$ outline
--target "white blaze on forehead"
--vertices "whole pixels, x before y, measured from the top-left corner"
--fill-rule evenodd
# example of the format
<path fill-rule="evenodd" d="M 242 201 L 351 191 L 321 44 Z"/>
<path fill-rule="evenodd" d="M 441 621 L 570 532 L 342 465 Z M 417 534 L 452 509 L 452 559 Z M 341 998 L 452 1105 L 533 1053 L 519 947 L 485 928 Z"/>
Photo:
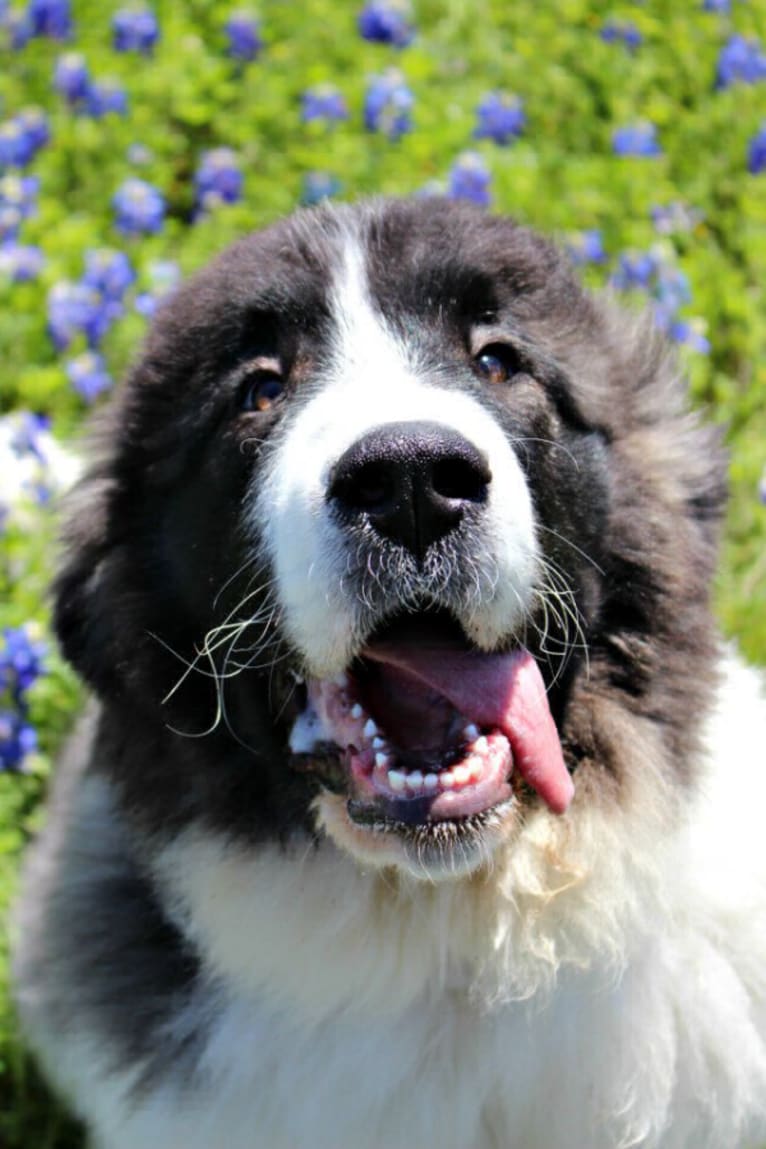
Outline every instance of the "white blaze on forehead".
<path fill-rule="evenodd" d="M 309 670 L 316 675 L 332 674 L 345 667 L 357 651 L 359 607 L 348 572 L 357 555 L 349 552 L 347 537 L 331 516 L 325 496 L 332 468 L 350 446 L 374 428 L 391 422 L 430 421 L 462 434 L 485 454 L 493 477 L 484 511 L 483 547 L 491 553 L 495 576 L 469 618 L 461 619 L 471 638 L 488 649 L 519 623 L 530 598 L 538 556 L 531 502 L 522 470 L 499 424 L 469 393 L 438 385 L 421 361 L 416 339 L 406 341 L 389 328 L 371 300 L 362 247 L 354 236 L 349 235 L 329 293 L 334 333 L 326 375 L 316 380 L 317 392 L 292 420 L 259 479 L 256 512 L 275 571 L 277 592 L 288 634 L 303 653 Z"/>

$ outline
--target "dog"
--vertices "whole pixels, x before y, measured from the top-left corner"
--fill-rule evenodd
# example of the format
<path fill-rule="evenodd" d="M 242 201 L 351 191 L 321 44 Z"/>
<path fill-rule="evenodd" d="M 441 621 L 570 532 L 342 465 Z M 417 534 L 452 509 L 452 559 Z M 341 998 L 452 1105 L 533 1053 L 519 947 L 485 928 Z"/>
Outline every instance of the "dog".
<path fill-rule="evenodd" d="M 58 767 L 48 822 L 29 858 L 18 917 L 15 975 L 22 1025 L 46 1073 L 102 1149 L 618 1149 L 732 1149 L 766 1141 L 766 852 L 764 848 L 766 709 L 760 679 L 719 639 L 709 605 L 726 486 L 720 436 L 690 411 L 674 356 L 651 322 L 583 290 L 555 245 L 508 219 L 435 197 L 312 208 L 237 242 L 160 308 L 143 352 L 103 420 L 90 468 L 72 496 L 63 562 L 54 587 L 59 643 L 95 696 Z"/>

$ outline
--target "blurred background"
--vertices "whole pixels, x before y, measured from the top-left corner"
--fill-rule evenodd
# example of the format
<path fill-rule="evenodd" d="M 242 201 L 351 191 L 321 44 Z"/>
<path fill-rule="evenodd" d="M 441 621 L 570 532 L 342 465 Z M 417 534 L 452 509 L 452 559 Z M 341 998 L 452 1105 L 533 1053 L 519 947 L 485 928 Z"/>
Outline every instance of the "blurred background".
<path fill-rule="evenodd" d="M 118 383 L 155 313 L 182 278 L 232 238 L 303 205 L 376 193 L 463 198 L 536 226 L 560 240 L 588 286 L 618 293 L 628 307 L 648 308 L 675 346 L 695 403 L 725 427 L 731 451 L 732 499 L 716 596 L 722 626 L 752 660 L 766 664 L 766 324 L 762 288 L 766 275 L 766 0 L 651 0 L 617 3 L 576 0 L 415 0 L 411 3 L 266 0 L 251 8 L 204 0 L 162 0 L 128 5 L 99 0 L 0 0 L 0 916 L 12 900 L 19 853 L 36 826 L 53 755 L 78 706 L 80 690 L 51 641 L 46 587 L 55 558 L 56 496 L 80 470 L 82 426 Z M 17 1041 L 7 990 L 7 958 L 0 942 L 0 1145 L 9 1149 L 76 1149 L 80 1137 L 45 1094 Z"/>

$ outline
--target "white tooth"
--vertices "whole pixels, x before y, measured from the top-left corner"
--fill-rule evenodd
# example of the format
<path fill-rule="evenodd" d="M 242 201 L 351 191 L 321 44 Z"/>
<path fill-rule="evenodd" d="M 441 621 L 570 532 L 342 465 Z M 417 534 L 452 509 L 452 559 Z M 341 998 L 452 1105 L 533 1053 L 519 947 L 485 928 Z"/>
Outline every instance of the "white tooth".
<path fill-rule="evenodd" d="M 437 789 L 439 784 L 439 779 L 436 773 L 427 773 L 423 779 L 423 784 L 426 789 L 431 790 Z"/>
<path fill-rule="evenodd" d="M 371 739 L 378 733 L 378 729 L 373 719 L 369 718 L 364 727 L 363 733 L 366 738 Z"/>
<path fill-rule="evenodd" d="M 472 742 L 479 737 L 479 730 L 475 724 L 472 723 L 465 726 L 463 733 L 468 741 Z"/>
<path fill-rule="evenodd" d="M 406 778 L 408 787 L 414 791 L 422 788 L 423 784 L 423 776 L 420 770 L 414 770 L 409 773 Z"/>
<path fill-rule="evenodd" d="M 455 784 L 455 779 L 452 771 L 441 771 L 437 778 L 442 788 L 452 788 Z"/>
<path fill-rule="evenodd" d="M 358 703 L 354 703 L 350 710 L 350 714 L 352 718 L 357 719 L 361 718 L 364 712 L 362 706 Z"/>
<path fill-rule="evenodd" d="M 467 760 L 466 765 L 471 780 L 476 780 L 481 777 L 482 771 L 482 765 L 478 758 L 472 756 L 472 757 Z"/>
<path fill-rule="evenodd" d="M 406 776 L 404 773 L 394 770 L 389 770 L 387 776 L 390 787 L 395 791 L 401 792 L 405 789 L 406 783 Z"/>
<path fill-rule="evenodd" d="M 377 735 L 372 739 L 373 749 L 378 750 L 382 749 L 385 745 L 384 739 Z"/>
<path fill-rule="evenodd" d="M 465 785 L 469 780 L 470 775 L 468 768 L 464 765 L 454 766 L 452 772 L 454 779 L 456 785 Z"/>
<path fill-rule="evenodd" d="M 375 763 L 376 767 L 383 768 L 387 767 L 389 759 L 387 754 L 382 752 L 378 752 L 375 756 Z"/>
<path fill-rule="evenodd" d="M 475 753 L 485 753 L 488 748 L 488 741 L 485 736 L 481 736 L 474 742 L 473 749 Z"/>

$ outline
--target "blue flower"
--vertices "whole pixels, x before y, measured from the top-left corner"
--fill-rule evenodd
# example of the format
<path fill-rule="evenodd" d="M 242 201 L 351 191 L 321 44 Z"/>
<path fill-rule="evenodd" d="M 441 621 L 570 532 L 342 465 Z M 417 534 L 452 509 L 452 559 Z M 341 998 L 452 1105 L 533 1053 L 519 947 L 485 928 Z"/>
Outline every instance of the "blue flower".
<path fill-rule="evenodd" d="M 751 174 L 758 175 L 766 170 L 766 122 L 765 120 L 760 129 L 751 139 L 748 146 L 748 168 Z"/>
<path fill-rule="evenodd" d="M 648 122 L 640 122 L 632 125 L 627 125 L 614 130 L 612 137 L 613 152 L 621 156 L 639 156 L 648 157 L 661 155 L 661 148 L 656 138 L 656 126 Z"/>
<path fill-rule="evenodd" d="M 650 213 L 652 221 L 657 232 L 663 235 L 686 232 L 690 231 L 700 223 L 703 217 L 701 212 L 680 201 L 674 201 L 666 205 L 656 205 L 652 207 Z"/>
<path fill-rule="evenodd" d="M 414 39 L 415 32 L 411 19 L 411 10 L 408 3 L 395 0 L 370 0 L 358 16 L 358 28 L 362 37 L 369 41 L 388 44 L 400 48 L 407 46 Z"/>
<path fill-rule="evenodd" d="M 24 707 L 26 693 L 43 672 L 43 661 L 47 652 L 47 647 L 41 640 L 41 632 L 39 626 L 31 623 L 15 628 L 6 628 L 3 632 L 0 641 L 0 691 L 10 695 L 17 707 Z"/>
<path fill-rule="evenodd" d="M 37 109 L 28 109 L 0 125 L 0 167 L 25 167 L 48 141 L 49 133 L 47 121 L 43 113 Z"/>
<path fill-rule="evenodd" d="M 250 12 L 244 10 L 233 13 L 228 19 L 224 28 L 227 38 L 227 53 L 230 58 L 245 62 L 249 62 L 255 59 L 263 49 L 264 44 L 261 33 L 259 20 Z"/>
<path fill-rule="evenodd" d="M 56 63 L 53 84 L 55 90 L 60 94 L 71 104 L 76 104 L 86 98 L 90 89 L 90 78 L 87 65 L 83 55 L 72 52 L 60 56 Z"/>
<path fill-rule="evenodd" d="M 47 37 L 62 40 L 68 38 L 72 30 L 71 5 L 70 0 L 29 0 L 27 12 L 27 23 L 33 36 Z"/>
<path fill-rule="evenodd" d="M 0 771 L 24 771 L 25 758 L 35 750 L 37 745 L 37 735 L 34 728 L 25 716 L 6 710 L 0 712 Z"/>
<path fill-rule="evenodd" d="M 65 350 L 78 336 L 83 335 L 91 348 L 97 347 L 113 322 L 121 312 L 120 305 L 102 298 L 96 290 L 83 283 L 60 282 L 51 289 L 48 298 L 48 332 L 57 350 Z"/>
<path fill-rule="evenodd" d="M 33 36 L 33 30 L 26 12 L 17 10 L 12 10 L 0 15 L 0 31 L 5 31 L 7 41 L 12 50 L 17 51 L 23 49 Z"/>
<path fill-rule="evenodd" d="M 337 88 L 328 84 L 321 84 L 308 89 L 302 95 L 302 118 L 305 123 L 320 120 L 331 122 L 348 119 L 348 110 L 343 96 Z"/>
<path fill-rule="evenodd" d="M 103 356 L 97 352 L 89 351 L 81 354 L 66 362 L 65 369 L 70 382 L 74 388 L 87 403 L 92 404 L 99 395 L 113 386 L 113 381 L 107 369 Z"/>
<path fill-rule="evenodd" d="M 306 206 L 311 206 L 337 195 L 341 189 L 341 183 L 336 177 L 328 173 L 315 171 L 306 174 L 303 181 L 303 188 L 301 196 L 301 203 Z"/>
<path fill-rule="evenodd" d="M 83 283 L 97 291 L 103 298 L 117 301 L 121 301 L 128 287 L 134 282 L 136 275 L 129 258 L 125 253 L 117 250 L 102 248 L 87 251 L 85 257 L 85 272 L 83 278 Z"/>
<path fill-rule="evenodd" d="M 647 252 L 623 252 L 619 258 L 618 268 L 611 278 L 612 285 L 621 290 L 629 290 L 637 288 L 648 289 L 651 285 L 658 271 L 659 261 L 653 253 Z"/>
<path fill-rule="evenodd" d="M 703 0 L 702 7 L 704 11 L 711 12 L 728 13 L 731 8 L 731 0 Z"/>
<path fill-rule="evenodd" d="M 710 342 L 703 332 L 701 321 L 678 319 L 673 319 L 666 328 L 667 335 L 676 343 L 687 346 L 692 350 L 702 354 L 709 354 L 711 347 Z"/>
<path fill-rule="evenodd" d="M 151 318 L 156 312 L 159 306 L 171 296 L 181 279 L 180 267 L 174 262 L 169 260 L 156 260 L 149 263 L 147 271 L 150 283 L 150 290 L 138 293 L 134 300 L 135 310 L 147 318 Z"/>
<path fill-rule="evenodd" d="M 607 257 L 603 244 L 602 233 L 597 229 L 587 229 L 569 238 L 567 249 L 571 259 L 576 265 L 580 266 L 590 263 L 604 263 Z"/>
<path fill-rule="evenodd" d="M 39 247 L 19 244 L 13 241 L 0 246 L 0 277 L 7 276 L 13 283 L 20 283 L 35 280 L 39 275 L 45 264 L 45 258 Z"/>
<path fill-rule="evenodd" d="M 128 99 L 126 91 L 116 81 L 110 80 L 96 81 L 91 85 L 87 94 L 85 109 L 93 118 L 99 119 L 109 114 L 126 116 L 128 111 Z"/>
<path fill-rule="evenodd" d="M 26 219 L 36 212 L 39 187 L 39 179 L 34 176 L 22 176 L 10 173 L 0 178 L 0 208 L 10 208 L 17 211 L 20 219 Z"/>
<path fill-rule="evenodd" d="M 483 99 L 477 109 L 478 122 L 473 134 L 476 139 L 488 138 L 502 145 L 509 143 L 521 134 L 526 122 L 526 117 L 519 98 L 499 92 L 489 92 Z"/>
<path fill-rule="evenodd" d="M 481 156 L 472 152 L 467 152 L 460 155 L 453 165 L 448 175 L 447 198 L 467 200 L 481 206 L 486 206 L 492 201 L 489 187 L 491 180 L 491 174 Z"/>
<path fill-rule="evenodd" d="M 608 43 L 622 43 L 633 53 L 642 43 L 643 38 L 639 30 L 631 21 L 611 19 L 605 22 L 601 29 L 600 34 L 601 39 Z"/>
<path fill-rule="evenodd" d="M 112 21 L 113 47 L 117 52 L 136 52 L 146 55 L 150 55 L 160 36 L 160 29 L 155 13 L 149 8 L 141 9 L 123 9 L 114 14 Z"/>
<path fill-rule="evenodd" d="M 196 196 L 195 201 L 198 214 L 221 203 L 233 204 L 242 199 L 243 181 L 239 158 L 233 150 L 226 148 L 217 148 L 204 153 L 194 178 Z"/>
<path fill-rule="evenodd" d="M 720 51 L 717 66 L 715 88 L 724 89 L 738 82 L 750 84 L 756 83 L 766 78 L 766 57 L 761 51 L 757 40 L 734 34 Z"/>
<path fill-rule="evenodd" d="M 366 90 L 364 104 L 364 123 L 367 131 L 379 131 L 385 134 L 391 139 L 397 139 L 411 129 L 411 114 L 414 98 L 401 73 L 393 68 L 381 75 L 372 78 Z"/>
<path fill-rule="evenodd" d="M 145 233 L 157 233 L 162 229 L 165 213 L 165 200 L 161 193 L 152 185 L 146 181 L 133 177 L 125 180 L 113 197 L 112 203 L 115 213 L 115 222 L 118 230 L 127 235 L 135 235 Z"/>

